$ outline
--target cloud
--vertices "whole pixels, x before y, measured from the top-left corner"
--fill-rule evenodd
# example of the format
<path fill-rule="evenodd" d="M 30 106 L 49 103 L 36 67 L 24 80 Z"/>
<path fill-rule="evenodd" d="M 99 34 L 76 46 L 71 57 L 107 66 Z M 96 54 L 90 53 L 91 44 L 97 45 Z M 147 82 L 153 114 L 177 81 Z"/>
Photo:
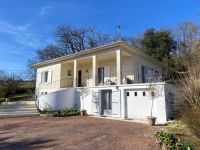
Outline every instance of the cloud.
<path fill-rule="evenodd" d="M 41 8 L 39 12 L 39 16 L 43 16 L 47 15 L 52 8 L 51 6 L 45 6 Z"/>
<path fill-rule="evenodd" d="M 27 31 L 27 29 L 32 25 L 28 24 L 22 25 L 17 25 L 11 24 L 7 22 L 0 20 L 0 32 L 3 32 L 13 34 L 18 32 L 22 32 Z"/>
<path fill-rule="evenodd" d="M 13 39 L 18 43 L 24 46 L 27 46 L 33 48 L 37 48 L 39 47 L 41 43 L 39 39 L 39 35 L 37 34 L 32 33 L 30 32 L 31 30 L 32 25 L 31 24 L 19 25 L 13 24 L 0 20 L 0 32 L 5 33 L 11 36 L 12 36 Z"/>

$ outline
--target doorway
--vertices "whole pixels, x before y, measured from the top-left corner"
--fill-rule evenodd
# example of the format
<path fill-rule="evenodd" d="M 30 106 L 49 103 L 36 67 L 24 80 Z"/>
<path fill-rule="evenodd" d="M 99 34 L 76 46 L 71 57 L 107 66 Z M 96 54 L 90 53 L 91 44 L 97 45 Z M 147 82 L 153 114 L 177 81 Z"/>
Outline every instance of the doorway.
<path fill-rule="evenodd" d="M 101 93 L 101 115 L 108 116 L 112 116 L 112 90 L 102 90 Z"/>
<path fill-rule="evenodd" d="M 100 85 L 104 85 L 104 67 L 100 67 L 99 69 L 98 67 L 98 84 Z"/>
<path fill-rule="evenodd" d="M 78 87 L 81 87 L 82 85 L 82 71 L 80 69 L 78 72 Z"/>

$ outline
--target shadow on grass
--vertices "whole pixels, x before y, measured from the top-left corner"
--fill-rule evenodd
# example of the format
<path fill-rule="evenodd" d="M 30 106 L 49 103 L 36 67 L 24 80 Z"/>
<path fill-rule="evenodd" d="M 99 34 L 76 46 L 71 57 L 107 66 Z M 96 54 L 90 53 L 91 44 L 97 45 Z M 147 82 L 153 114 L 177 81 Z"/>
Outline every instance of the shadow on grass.
<path fill-rule="evenodd" d="M 40 149 L 49 148 L 57 145 L 52 143 L 51 143 L 52 141 L 53 143 L 54 139 L 41 139 L 37 138 L 39 139 L 27 140 L 25 139 L 21 141 L 12 141 L 8 140 L 14 137 L 12 137 L 8 137 L 4 138 L 0 138 L 0 149 L 13 150 L 13 149 L 17 150 L 30 149 Z"/>

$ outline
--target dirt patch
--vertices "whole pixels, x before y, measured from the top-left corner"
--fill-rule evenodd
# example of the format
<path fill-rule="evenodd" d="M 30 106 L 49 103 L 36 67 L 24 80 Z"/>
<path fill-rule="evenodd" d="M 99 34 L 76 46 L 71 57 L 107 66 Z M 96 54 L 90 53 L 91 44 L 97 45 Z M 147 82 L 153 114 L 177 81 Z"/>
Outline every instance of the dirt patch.
<path fill-rule="evenodd" d="M 89 117 L 84 117 L 77 116 L 73 117 L 53 118 L 31 117 L 13 118 L 0 119 L 0 149 L 53 149 L 70 149 L 91 150 L 95 149 L 100 150 L 116 150 L 125 149 L 129 150 L 135 149 L 140 150 L 159 149 L 154 143 L 154 141 L 152 137 L 153 133 L 156 129 L 147 125 L 138 123 L 126 122 L 104 119 Z"/>

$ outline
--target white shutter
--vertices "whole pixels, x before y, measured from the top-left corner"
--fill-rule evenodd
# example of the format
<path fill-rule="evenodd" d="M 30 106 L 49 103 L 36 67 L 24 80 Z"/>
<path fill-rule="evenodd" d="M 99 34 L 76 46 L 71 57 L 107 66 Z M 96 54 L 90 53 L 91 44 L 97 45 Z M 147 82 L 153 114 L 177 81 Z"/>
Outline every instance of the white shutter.
<path fill-rule="evenodd" d="M 44 83 L 45 81 L 45 72 L 42 72 L 41 75 L 41 83 Z"/>
<path fill-rule="evenodd" d="M 93 83 L 93 78 L 92 69 L 90 67 L 89 72 L 89 77 L 87 86 L 92 86 L 93 85 L 92 81 Z"/>
<path fill-rule="evenodd" d="M 41 73 L 37 73 L 37 83 L 40 84 L 41 84 L 41 78 L 42 80 Z"/>
<path fill-rule="evenodd" d="M 110 66 L 105 66 L 104 69 L 104 82 L 106 83 L 107 80 L 111 80 L 111 77 Z"/>
<path fill-rule="evenodd" d="M 52 71 L 50 71 L 52 70 L 48 71 L 48 83 L 51 83 L 52 81 Z"/>

